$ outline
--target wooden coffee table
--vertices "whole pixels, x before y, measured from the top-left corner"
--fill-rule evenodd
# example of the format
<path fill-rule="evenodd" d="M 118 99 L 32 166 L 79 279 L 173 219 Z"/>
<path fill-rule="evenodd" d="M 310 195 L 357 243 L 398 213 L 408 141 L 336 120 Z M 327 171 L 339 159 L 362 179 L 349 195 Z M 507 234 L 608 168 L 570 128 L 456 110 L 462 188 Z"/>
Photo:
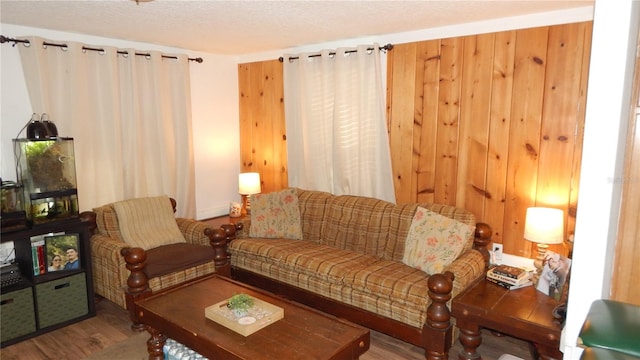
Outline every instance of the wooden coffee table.
<path fill-rule="evenodd" d="M 146 325 L 151 336 L 148 342 L 149 359 L 163 359 L 162 348 L 167 337 L 171 338 L 189 347 L 204 356 L 213 359 L 356 359 L 370 348 L 370 334 L 368 329 L 359 326 L 294 302 L 283 299 L 261 290 L 218 275 L 214 275 L 209 277 L 182 285 L 135 302 L 135 308 L 138 319 Z M 205 308 L 241 292 L 243 292 L 284 309 L 285 317 L 246 337 L 235 332 L 205 317 Z"/>

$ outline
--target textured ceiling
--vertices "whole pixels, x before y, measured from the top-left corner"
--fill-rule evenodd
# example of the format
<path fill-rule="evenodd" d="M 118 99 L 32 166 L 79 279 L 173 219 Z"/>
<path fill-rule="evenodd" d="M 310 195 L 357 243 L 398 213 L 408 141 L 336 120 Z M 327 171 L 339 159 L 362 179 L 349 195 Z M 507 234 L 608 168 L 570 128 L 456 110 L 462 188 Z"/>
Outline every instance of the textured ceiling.
<path fill-rule="evenodd" d="M 490 1 L 486 0 L 420 1 L 302 1 L 298 0 L 278 1 L 226 1 L 206 0 L 196 1 L 156 0 L 148 2 L 127 0 L 80 0 L 70 1 L 48 0 L 0 0 L 0 19 L 2 23 L 48 29 L 142 42 L 219 54 L 249 54 L 346 39 L 397 33 L 463 23 L 594 5 L 592 0 L 581 1 L 537 0 Z"/>

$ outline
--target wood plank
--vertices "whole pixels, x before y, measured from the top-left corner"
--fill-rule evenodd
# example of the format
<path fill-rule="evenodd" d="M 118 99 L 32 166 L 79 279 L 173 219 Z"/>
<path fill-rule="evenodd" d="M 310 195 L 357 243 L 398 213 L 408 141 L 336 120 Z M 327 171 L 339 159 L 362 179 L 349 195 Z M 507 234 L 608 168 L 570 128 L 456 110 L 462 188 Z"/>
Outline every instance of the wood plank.
<path fill-rule="evenodd" d="M 448 205 L 456 205 L 457 164 L 458 158 L 460 95 L 463 48 L 463 38 L 450 38 L 441 40 L 440 89 L 439 93 L 437 129 L 437 148 L 436 171 L 437 175 L 435 183 L 435 202 Z"/>
<path fill-rule="evenodd" d="M 584 124 L 586 115 L 586 100 L 591 49 L 592 22 L 585 22 L 583 31 L 585 35 L 583 43 L 581 69 L 581 80 L 578 103 L 577 115 L 578 123 L 576 127 L 576 144 L 573 155 L 572 174 L 570 185 L 571 190 L 567 218 L 567 233 L 569 238 L 573 239 L 576 220 L 579 189 L 583 148 L 584 130 Z M 573 248 L 573 244 L 571 241 L 568 245 L 567 253 L 571 255 Z"/>
<path fill-rule="evenodd" d="M 251 149 L 253 164 L 248 171 L 259 172 L 262 178 L 265 183 L 273 183 L 272 174 L 265 165 L 265 159 L 271 159 L 272 154 L 271 149 L 273 134 L 270 124 L 269 118 L 264 115 L 265 103 L 265 85 L 264 81 L 265 77 L 265 64 L 262 62 L 252 63 L 252 78 L 250 84 L 250 91 L 252 95 L 251 108 L 252 117 L 251 130 Z"/>
<path fill-rule="evenodd" d="M 393 92 L 390 103 L 392 103 L 390 123 L 390 147 L 396 150 L 391 153 L 392 167 L 397 203 L 403 203 L 412 202 L 415 198 L 415 191 L 412 191 L 411 184 L 412 175 L 413 143 L 408 140 L 413 138 L 415 79 L 415 65 L 416 51 L 415 44 L 402 44 L 394 47 L 392 88 L 401 90 Z"/>
<path fill-rule="evenodd" d="M 509 155 L 507 173 L 508 181 L 506 191 L 504 222 L 505 227 L 503 235 L 504 251 L 518 256 L 531 257 L 533 244 L 523 240 L 525 214 L 528 207 L 535 205 L 539 150 L 542 106 L 548 32 L 548 26 L 539 28 L 520 30 L 516 33 L 516 45 L 514 79 L 514 93 L 518 96 L 512 98 L 512 117 L 509 142 Z"/>
<path fill-rule="evenodd" d="M 511 106 L 513 86 L 513 80 L 515 49 L 516 31 L 497 33 L 495 38 L 491 104 L 491 112 L 489 122 L 489 143 L 487 161 L 487 179 L 486 190 L 489 196 L 485 203 L 485 207 L 482 218 L 486 223 L 490 224 L 493 230 L 492 242 L 497 243 L 503 243 L 503 234 L 505 205 L 507 170 L 507 163 L 509 152 L 509 132 L 511 121 Z M 503 249 L 510 253 L 509 249 Z"/>
<path fill-rule="evenodd" d="M 252 99 L 250 91 L 251 88 L 250 83 L 252 77 L 251 64 L 240 64 L 238 68 L 239 94 L 239 130 L 241 135 L 240 138 L 240 160 L 241 172 L 247 172 L 252 168 L 253 162 L 252 151 L 251 153 L 252 139 L 251 137 L 252 129 L 251 125 L 252 121 L 251 103 Z"/>
<path fill-rule="evenodd" d="M 572 174 L 573 154 L 576 144 L 576 135 L 578 105 L 581 82 L 581 73 L 579 65 L 582 59 L 582 50 L 584 39 L 584 27 L 580 24 L 570 24 L 562 27 L 550 27 L 547 53 L 545 86 L 544 95 L 538 170 L 538 179 L 536 193 L 536 206 L 544 206 L 562 209 L 566 216 L 570 197 L 570 189 L 567 185 L 571 180 Z M 566 255 L 564 245 L 550 245 L 550 250 Z M 572 71 L 567 69 L 577 69 Z"/>
<path fill-rule="evenodd" d="M 489 196 L 486 190 L 486 177 L 489 134 L 492 79 L 495 34 L 483 34 L 485 35 L 469 36 L 464 38 L 463 77 L 461 82 L 460 139 L 456 196 L 457 198 L 456 205 L 472 212 L 479 218 L 483 218 L 484 202 Z"/>
<path fill-rule="evenodd" d="M 268 192 L 280 190 L 288 186 L 288 181 L 286 168 L 287 160 L 286 135 L 286 129 L 284 111 L 284 104 L 283 67 L 282 63 L 277 60 L 264 62 L 264 69 L 263 73 L 264 83 L 264 108 L 261 110 L 268 121 L 272 132 L 272 143 L 270 147 L 271 154 L 265 154 L 264 161 L 264 167 L 270 175 L 271 184 L 265 184 L 265 188 L 264 192 Z"/>
<path fill-rule="evenodd" d="M 415 165 L 417 176 L 416 195 L 416 201 L 423 203 L 434 203 L 435 191 L 435 180 L 436 174 L 435 170 L 436 156 L 437 124 L 438 105 L 440 58 L 440 41 L 434 40 L 418 43 L 416 54 L 416 99 L 417 107 L 415 111 L 421 116 L 416 115 L 416 128 L 414 135 L 414 152 L 418 159 Z"/>

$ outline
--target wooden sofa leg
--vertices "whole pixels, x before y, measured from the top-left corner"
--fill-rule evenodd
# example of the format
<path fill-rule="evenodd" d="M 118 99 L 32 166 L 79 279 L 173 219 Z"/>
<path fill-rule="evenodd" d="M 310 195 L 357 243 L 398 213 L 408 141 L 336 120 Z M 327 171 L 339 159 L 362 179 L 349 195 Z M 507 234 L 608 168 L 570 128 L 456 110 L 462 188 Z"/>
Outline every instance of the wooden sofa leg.
<path fill-rule="evenodd" d="M 450 347 L 452 346 L 452 328 L 450 320 L 450 311 L 446 304 L 451 298 L 451 292 L 453 288 L 454 275 L 450 272 L 446 272 L 442 274 L 435 274 L 429 277 L 428 281 L 429 295 L 431 303 L 427 311 L 427 321 L 423 328 L 423 340 L 425 351 L 425 358 L 428 360 L 447 360 Z"/>
<path fill-rule="evenodd" d="M 206 229 L 205 234 L 210 238 L 210 244 L 214 251 L 214 260 L 215 272 L 220 275 L 226 277 L 231 277 L 229 257 L 227 247 L 228 242 L 235 238 L 235 227 L 230 224 L 224 224 L 220 228 L 212 229 Z"/>
<path fill-rule="evenodd" d="M 121 254 L 125 260 L 127 269 L 131 272 L 127 280 L 127 288 L 125 292 L 126 304 L 132 323 L 131 328 L 135 331 L 140 332 L 146 330 L 146 326 L 139 321 L 137 314 L 135 301 L 150 296 L 152 292 L 148 285 L 148 279 L 143 270 L 146 263 L 146 252 L 141 248 L 123 248 Z"/>

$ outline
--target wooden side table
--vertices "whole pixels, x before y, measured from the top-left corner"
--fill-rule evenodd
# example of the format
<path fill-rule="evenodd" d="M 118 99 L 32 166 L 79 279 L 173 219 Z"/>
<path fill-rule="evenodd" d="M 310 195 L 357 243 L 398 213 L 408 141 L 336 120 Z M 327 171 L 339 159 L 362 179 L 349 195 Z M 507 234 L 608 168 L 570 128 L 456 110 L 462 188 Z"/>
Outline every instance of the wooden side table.
<path fill-rule="evenodd" d="M 478 281 L 452 300 L 452 316 L 456 318 L 456 323 L 460 330 L 459 340 L 463 347 L 459 355 L 459 359 L 464 360 L 482 358 L 476 351 L 481 342 L 480 328 L 485 328 L 528 341 L 536 344 L 537 351 L 541 359 L 562 359 L 563 355 L 559 350 L 559 344 L 562 328 L 560 322 L 553 317 L 552 312 L 559 302 L 552 298 L 536 290 L 534 286 L 513 290 L 509 290 L 489 282 L 483 278 Z"/>
<path fill-rule="evenodd" d="M 242 216 L 233 218 L 227 215 L 223 215 L 225 216 L 221 216 L 209 219 L 203 220 L 205 222 L 210 224 L 215 227 L 218 227 L 224 224 L 234 224 L 234 225 L 239 221 L 246 218 L 248 216 Z"/>

